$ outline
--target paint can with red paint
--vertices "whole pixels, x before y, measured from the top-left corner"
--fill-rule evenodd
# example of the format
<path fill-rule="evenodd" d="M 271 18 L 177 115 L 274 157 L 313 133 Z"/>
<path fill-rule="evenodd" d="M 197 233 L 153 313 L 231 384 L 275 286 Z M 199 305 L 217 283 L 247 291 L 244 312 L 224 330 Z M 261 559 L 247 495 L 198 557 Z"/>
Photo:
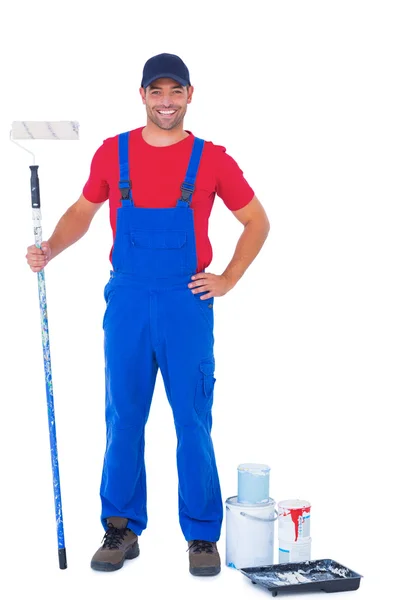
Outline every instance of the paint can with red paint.
<path fill-rule="evenodd" d="M 278 536 L 280 541 L 293 542 L 297 542 L 310 537 L 310 516 L 311 506 L 310 502 L 298 499 L 289 499 L 278 503 Z"/>

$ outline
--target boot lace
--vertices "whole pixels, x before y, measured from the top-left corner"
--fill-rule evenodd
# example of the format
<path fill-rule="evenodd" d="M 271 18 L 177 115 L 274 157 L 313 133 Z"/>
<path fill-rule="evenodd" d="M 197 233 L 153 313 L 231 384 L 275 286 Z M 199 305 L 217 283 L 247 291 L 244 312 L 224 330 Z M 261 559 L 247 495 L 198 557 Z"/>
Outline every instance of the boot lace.
<path fill-rule="evenodd" d="M 196 553 L 206 552 L 207 553 L 213 553 L 213 545 L 211 542 L 200 540 L 194 540 L 192 544 L 189 547 L 187 551 L 191 550 L 193 547 L 193 552 Z"/>
<path fill-rule="evenodd" d="M 108 525 L 108 529 L 105 534 L 103 538 L 103 548 L 118 549 L 124 538 L 127 534 L 126 528 L 122 529 L 116 528 L 112 525 Z"/>

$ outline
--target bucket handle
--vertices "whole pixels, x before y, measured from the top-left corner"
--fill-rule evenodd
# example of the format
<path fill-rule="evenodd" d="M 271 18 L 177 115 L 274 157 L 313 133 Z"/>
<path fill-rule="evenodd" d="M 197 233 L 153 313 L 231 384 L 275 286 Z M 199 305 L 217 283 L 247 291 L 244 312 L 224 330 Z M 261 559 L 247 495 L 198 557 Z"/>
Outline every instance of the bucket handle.
<path fill-rule="evenodd" d="M 276 510 L 274 510 L 274 518 L 269 519 L 253 516 L 241 511 L 239 514 L 252 520 L 255 520 L 265 522 L 273 522 L 277 520 L 278 518 L 278 511 Z M 230 510 L 231 509 L 227 506 L 226 505 L 227 510 Z"/>
<path fill-rule="evenodd" d="M 278 513 L 277 510 L 274 510 L 274 515 L 277 515 L 272 518 L 265 518 L 257 517 L 253 515 L 250 515 L 244 512 L 240 512 L 240 515 L 248 518 L 252 520 L 262 521 L 265 522 L 272 522 L 276 521 L 278 517 Z"/>

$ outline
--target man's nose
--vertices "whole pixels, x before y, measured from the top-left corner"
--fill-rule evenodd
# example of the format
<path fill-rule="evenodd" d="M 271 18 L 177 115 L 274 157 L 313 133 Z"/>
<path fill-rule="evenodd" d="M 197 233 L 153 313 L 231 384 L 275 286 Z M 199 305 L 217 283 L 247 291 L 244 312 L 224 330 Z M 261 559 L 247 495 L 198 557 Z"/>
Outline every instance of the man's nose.
<path fill-rule="evenodd" d="M 169 107 L 172 103 L 170 96 L 166 94 L 166 95 L 163 96 L 161 100 L 162 105 L 166 107 Z"/>

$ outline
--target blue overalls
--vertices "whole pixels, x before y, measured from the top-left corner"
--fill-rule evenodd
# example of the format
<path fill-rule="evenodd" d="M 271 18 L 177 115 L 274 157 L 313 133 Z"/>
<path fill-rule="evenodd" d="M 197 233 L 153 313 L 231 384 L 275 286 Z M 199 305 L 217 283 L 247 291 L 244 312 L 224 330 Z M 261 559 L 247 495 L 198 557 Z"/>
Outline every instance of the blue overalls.
<path fill-rule="evenodd" d="M 179 482 L 179 522 L 186 540 L 219 541 L 223 512 L 220 486 L 211 436 L 213 395 L 215 379 L 213 299 L 203 301 L 187 287 L 191 277 L 196 271 L 197 264 L 193 210 L 190 206 L 204 144 L 203 140 L 195 138 L 186 176 L 181 188 L 181 197 L 174 208 L 141 209 L 134 205 L 129 177 L 128 133 L 119 135 L 119 146 L 121 205 L 118 209 L 115 241 L 113 246 L 111 276 L 105 288 L 104 340 L 106 387 L 106 423 L 107 439 L 101 486 L 102 522 L 105 529 L 107 517 L 118 516 L 127 518 L 130 529 L 139 536 L 147 526 L 146 477 L 144 459 L 145 424 L 148 418 L 157 372 L 160 367 L 168 400 L 172 409 L 177 438 L 177 463 Z"/>

